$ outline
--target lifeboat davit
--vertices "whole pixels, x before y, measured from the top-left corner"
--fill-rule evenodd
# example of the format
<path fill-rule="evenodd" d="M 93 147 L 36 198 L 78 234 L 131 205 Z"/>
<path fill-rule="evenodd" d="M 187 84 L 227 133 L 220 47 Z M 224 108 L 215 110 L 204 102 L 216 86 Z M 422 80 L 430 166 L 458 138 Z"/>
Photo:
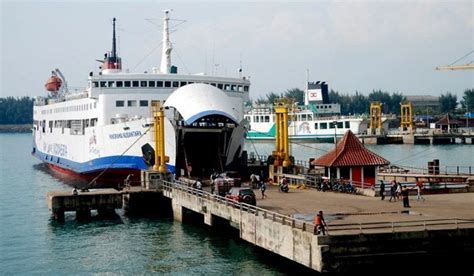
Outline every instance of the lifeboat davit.
<path fill-rule="evenodd" d="M 55 76 L 51 76 L 47 81 L 45 85 L 46 90 L 52 92 L 57 92 L 60 88 L 62 84 L 62 80 L 59 77 Z"/>

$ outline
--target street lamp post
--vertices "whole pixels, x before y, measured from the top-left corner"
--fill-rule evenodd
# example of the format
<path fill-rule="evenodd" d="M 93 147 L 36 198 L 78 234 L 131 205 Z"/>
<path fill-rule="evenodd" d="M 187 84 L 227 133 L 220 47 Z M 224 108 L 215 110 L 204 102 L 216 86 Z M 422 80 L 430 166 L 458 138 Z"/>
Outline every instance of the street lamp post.
<path fill-rule="evenodd" d="M 337 156 L 337 121 L 334 121 L 332 122 L 335 130 L 334 135 L 334 141 L 336 153 Z"/>

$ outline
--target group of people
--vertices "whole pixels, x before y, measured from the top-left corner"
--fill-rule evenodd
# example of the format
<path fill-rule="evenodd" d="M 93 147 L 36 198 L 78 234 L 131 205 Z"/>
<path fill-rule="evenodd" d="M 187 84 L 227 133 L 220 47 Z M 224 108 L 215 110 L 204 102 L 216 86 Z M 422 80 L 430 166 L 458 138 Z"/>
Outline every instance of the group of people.
<path fill-rule="evenodd" d="M 410 208 L 409 199 L 409 191 L 410 189 L 405 185 L 401 185 L 401 183 L 394 180 L 393 179 L 390 185 L 390 195 L 389 202 L 391 202 L 393 198 L 394 202 L 395 202 L 401 198 L 403 202 L 403 206 L 407 208 Z M 422 195 L 423 183 L 417 179 L 416 180 L 417 200 L 423 200 L 424 202 L 425 198 Z M 380 188 L 380 192 L 381 200 L 385 200 L 385 183 L 381 180 Z"/>

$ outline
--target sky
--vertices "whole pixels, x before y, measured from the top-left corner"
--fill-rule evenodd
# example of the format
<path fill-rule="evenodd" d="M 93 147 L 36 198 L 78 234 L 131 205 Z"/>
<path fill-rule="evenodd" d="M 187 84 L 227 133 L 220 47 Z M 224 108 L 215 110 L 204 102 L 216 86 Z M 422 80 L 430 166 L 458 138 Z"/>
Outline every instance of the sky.
<path fill-rule="evenodd" d="M 41 1 L 0 0 L 0 72 L 0 96 L 37 96 L 46 95 L 44 84 L 53 69 L 58 68 L 64 73 L 70 87 L 79 89 L 86 86 L 89 71 L 98 72 L 99 63 L 94 59 L 101 59 L 104 53 L 111 50 L 112 18 L 117 17 L 119 40 L 119 54 L 122 58 L 123 66 L 133 72 L 149 71 L 160 64 L 163 10 L 172 8 L 171 19 L 173 51 L 171 60 L 182 74 L 204 73 L 232 77 L 238 77 L 238 69 L 242 67 L 244 75 L 249 76 L 252 83 L 250 97 L 254 100 L 271 92 L 279 93 L 294 88 L 304 89 L 307 71 L 310 81 L 326 81 L 330 88 L 342 93 L 353 94 L 357 91 L 366 95 L 374 89 L 381 89 L 390 92 L 400 92 L 406 95 L 440 95 L 449 91 L 461 98 L 465 89 L 474 88 L 474 71 L 435 71 L 436 66 L 449 64 L 474 49 L 474 1 L 258 1 L 172 1 Z M 474 61 L 474 53 L 458 63 L 468 63 Z"/>

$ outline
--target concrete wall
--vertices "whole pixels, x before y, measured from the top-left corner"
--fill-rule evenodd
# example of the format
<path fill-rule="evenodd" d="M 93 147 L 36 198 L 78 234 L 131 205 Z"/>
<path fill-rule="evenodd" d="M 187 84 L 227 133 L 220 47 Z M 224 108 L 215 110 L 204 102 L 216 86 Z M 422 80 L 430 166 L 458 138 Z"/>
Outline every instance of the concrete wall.
<path fill-rule="evenodd" d="M 322 254 L 322 250 L 328 246 L 318 246 L 318 237 L 307 231 L 293 227 L 291 221 L 285 221 L 285 225 L 280 221 L 273 221 L 273 216 L 261 211 L 258 212 L 245 210 L 223 202 L 219 202 L 208 196 L 195 196 L 179 189 L 174 189 L 171 191 L 164 191 L 165 196 L 172 198 L 173 213 L 176 220 L 182 221 L 182 207 L 204 215 L 204 222 L 212 226 L 212 217 L 216 216 L 227 220 L 234 225 L 237 225 L 240 231 L 240 237 L 244 240 L 294 261 L 321 272 L 324 268 L 321 260 Z M 312 227 L 308 230 L 312 231 Z"/>
<path fill-rule="evenodd" d="M 383 263 L 388 264 L 394 259 L 408 258 L 416 262 L 416 255 L 424 255 L 430 257 L 430 254 L 437 255 L 472 254 L 474 247 L 474 229 L 454 229 L 452 230 L 439 230 L 419 231 L 388 233 L 351 235 L 329 236 L 320 237 L 319 242 L 328 246 L 323 258 L 326 265 L 324 269 L 331 271 L 357 270 L 357 267 L 361 268 L 370 266 L 379 263 Z M 437 264 L 429 264 L 432 266 Z"/>

